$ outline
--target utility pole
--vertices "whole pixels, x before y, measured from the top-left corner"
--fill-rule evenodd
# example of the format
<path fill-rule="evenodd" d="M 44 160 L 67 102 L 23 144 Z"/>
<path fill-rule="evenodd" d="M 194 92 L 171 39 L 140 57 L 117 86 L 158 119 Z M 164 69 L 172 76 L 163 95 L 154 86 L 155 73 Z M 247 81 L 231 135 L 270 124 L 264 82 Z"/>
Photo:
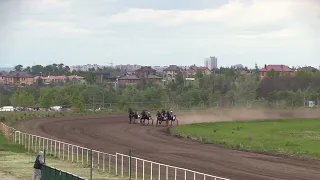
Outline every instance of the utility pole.
<path fill-rule="evenodd" d="M 95 94 L 93 94 L 93 99 L 92 108 L 94 112 L 95 109 Z"/>
<path fill-rule="evenodd" d="M 104 92 L 102 90 L 103 100 L 103 108 L 102 106 L 103 110 L 105 106 L 105 98 L 104 100 L 105 96 L 104 98 Z"/>
<path fill-rule="evenodd" d="M 92 100 L 93 110 L 97 109 L 96 108 L 96 103 L 95 105 L 96 101 L 95 103 L 95 96 L 97 95 L 93 94 L 93 102 Z"/>

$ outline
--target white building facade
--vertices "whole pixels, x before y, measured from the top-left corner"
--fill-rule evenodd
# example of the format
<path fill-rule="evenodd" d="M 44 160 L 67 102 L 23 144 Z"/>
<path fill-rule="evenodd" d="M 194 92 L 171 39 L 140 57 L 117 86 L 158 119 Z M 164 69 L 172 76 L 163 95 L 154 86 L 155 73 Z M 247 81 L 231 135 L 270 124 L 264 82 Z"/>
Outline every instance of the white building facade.
<path fill-rule="evenodd" d="M 217 58 L 215 56 L 211 56 L 211 57 L 205 59 L 204 62 L 204 66 L 211 70 L 214 69 L 218 68 L 217 63 Z"/>

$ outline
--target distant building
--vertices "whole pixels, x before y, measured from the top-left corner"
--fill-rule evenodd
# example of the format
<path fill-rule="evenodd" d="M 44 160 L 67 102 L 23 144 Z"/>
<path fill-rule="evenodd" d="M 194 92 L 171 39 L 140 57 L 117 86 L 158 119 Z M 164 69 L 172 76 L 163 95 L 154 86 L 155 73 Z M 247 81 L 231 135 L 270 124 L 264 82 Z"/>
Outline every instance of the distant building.
<path fill-rule="evenodd" d="M 209 75 L 211 74 L 211 70 L 210 70 L 206 67 L 198 67 L 194 65 L 192 66 L 191 66 L 182 70 L 182 73 L 185 78 L 186 76 L 186 79 L 191 77 L 195 77 L 197 73 L 197 72 L 201 72 L 204 75 Z"/>
<path fill-rule="evenodd" d="M 136 85 L 140 83 L 142 78 L 142 77 L 136 76 L 137 75 L 133 75 L 129 76 L 124 76 L 120 78 L 119 79 L 119 84 L 124 85 Z M 147 77 L 143 77 L 145 79 L 147 83 L 151 83 L 150 82 L 157 84 L 160 84 L 162 79 L 161 77 L 154 75 L 148 75 Z"/>
<path fill-rule="evenodd" d="M 121 70 L 125 70 L 129 72 L 132 72 L 142 67 L 142 65 L 136 65 L 138 64 L 130 65 L 132 64 L 128 64 L 126 65 L 116 65 L 115 67 Z"/>
<path fill-rule="evenodd" d="M 156 70 L 152 68 L 150 67 L 152 66 L 142 66 L 142 67 L 136 70 L 135 69 L 134 75 L 131 75 L 123 76 L 118 79 L 118 83 L 124 85 L 136 85 L 140 83 L 143 78 L 147 83 L 161 83 L 162 81 L 162 77 L 156 76 Z"/>
<path fill-rule="evenodd" d="M 115 71 L 108 73 L 106 73 L 102 72 L 98 73 L 100 77 L 99 78 L 101 82 L 112 83 L 118 83 L 118 79 L 124 76 L 128 76 L 129 75 L 127 71 L 126 70 L 122 70 L 120 71 Z"/>
<path fill-rule="evenodd" d="M 0 83 L 2 84 L 15 86 L 19 86 L 32 85 L 34 83 L 33 78 L 33 76 L 25 72 L 1 72 L 0 75 Z"/>
<path fill-rule="evenodd" d="M 85 82 L 84 77 L 79 76 L 75 75 L 70 75 L 72 76 L 38 76 L 34 77 L 34 81 L 35 83 L 40 79 L 42 80 L 44 84 L 56 84 L 65 83 L 69 80 L 70 82 L 79 83 L 83 83 Z"/>
<path fill-rule="evenodd" d="M 218 68 L 217 63 L 217 58 L 215 56 L 211 56 L 211 57 L 205 59 L 204 62 L 204 66 L 211 70 L 214 69 Z"/>
<path fill-rule="evenodd" d="M 191 66 L 190 69 L 194 70 L 196 72 L 200 72 L 204 75 L 210 75 L 211 74 L 211 70 L 207 67 L 203 67 Z"/>
<path fill-rule="evenodd" d="M 182 68 L 176 65 L 169 65 L 169 67 L 165 68 L 163 71 L 166 77 L 172 78 L 176 76 L 177 74 L 181 73 L 182 69 Z"/>
<path fill-rule="evenodd" d="M 165 69 L 169 66 L 153 66 L 152 68 L 156 70 L 157 73 L 162 73 L 164 69 Z"/>
<path fill-rule="evenodd" d="M 292 69 L 285 65 L 265 65 L 264 68 L 260 69 L 260 77 L 259 75 L 260 80 L 261 80 L 267 76 L 268 72 L 272 71 L 273 70 L 280 73 L 280 75 L 295 75 L 295 70 Z"/>
<path fill-rule="evenodd" d="M 311 66 L 304 66 L 306 67 L 301 67 L 296 70 L 301 71 L 315 71 L 318 69 Z"/>
<path fill-rule="evenodd" d="M 237 69 L 241 69 L 245 67 L 241 64 L 234 64 L 236 65 L 232 65 L 231 67 Z"/>
<path fill-rule="evenodd" d="M 75 71 L 89 71 L 89 69 L 94 69 L 96 71 L 100 69 L 103 69 L 105 66 L 106 68 L 106 66 L 95 64 L 89 64 L 85 65 L 77 65 L 69 66 L 70 70 L 70 72 Z"/>

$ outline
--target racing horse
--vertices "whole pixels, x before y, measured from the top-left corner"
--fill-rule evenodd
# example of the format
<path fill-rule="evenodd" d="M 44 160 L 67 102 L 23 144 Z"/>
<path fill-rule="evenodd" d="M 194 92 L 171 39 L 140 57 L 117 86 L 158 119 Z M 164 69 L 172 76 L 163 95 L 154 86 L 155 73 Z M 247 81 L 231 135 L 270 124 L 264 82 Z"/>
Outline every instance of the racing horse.
<path fill-rule="evenodd" d="M 168 127 L 169 125 L 169 120 L 171 123 L 171 127 L 173 123 L 173 121 L 175 121 L 177 126 L 178 124 L 178 120 L 175 114 L 171 114 L 168 110 L 166 113 L 167 123 Z"/>
<path fill-rule="evenodd" d="M 162 108 L 161 115 L 163 116 L 164 120 L 167 119 L 166 115 L 167 115 L 165 110 L 163 109 Z"/>
<path fill-rule="evenodd" d="M 141 114 L 140 123 L 145 125 L 145 120 L 148 120 L 148 126 L 150 122 L 149 122 L 151 119 L 152 123 L 153 126 L 153 119 L 150 112 L 148 111 L 147 113 L 144 109 Z"/>
<path fill-rule="evenodd" d="M 135 124 L 135 120 L 139 118 L 139 116 L 137 112 L 134 112 L 130 107 L 129 110 L 129 124 L 131 124 L 132 122 L 132 118 L 134 120 L 133 124 L 134 122 Z"/>
<path fill-rule="evenodd" d="M 156 126 L 160 125 L 163 121 L 167 121 L 165 122 L 168 123 L 168 121 L 166 117 L 166 112 L 163 110 L 160 114 L 159 110 L 157 113 L 157 119 Z M 164 114 L 163 112 L 164 111 Z"/>

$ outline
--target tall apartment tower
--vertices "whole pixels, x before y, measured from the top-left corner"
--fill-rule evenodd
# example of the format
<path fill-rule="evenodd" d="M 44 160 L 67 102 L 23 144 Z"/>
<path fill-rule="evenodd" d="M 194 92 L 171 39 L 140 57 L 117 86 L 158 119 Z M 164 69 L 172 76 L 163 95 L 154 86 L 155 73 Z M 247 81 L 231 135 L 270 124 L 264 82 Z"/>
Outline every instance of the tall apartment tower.
<path fill-rule="evenodd" d="M 204 66 L 211 70 L 215 68 L 218 68 L 217 63 L 217 58 L 215 56 L 211 56 L 211 57 L 205 59 L 204 62 Z"/>

